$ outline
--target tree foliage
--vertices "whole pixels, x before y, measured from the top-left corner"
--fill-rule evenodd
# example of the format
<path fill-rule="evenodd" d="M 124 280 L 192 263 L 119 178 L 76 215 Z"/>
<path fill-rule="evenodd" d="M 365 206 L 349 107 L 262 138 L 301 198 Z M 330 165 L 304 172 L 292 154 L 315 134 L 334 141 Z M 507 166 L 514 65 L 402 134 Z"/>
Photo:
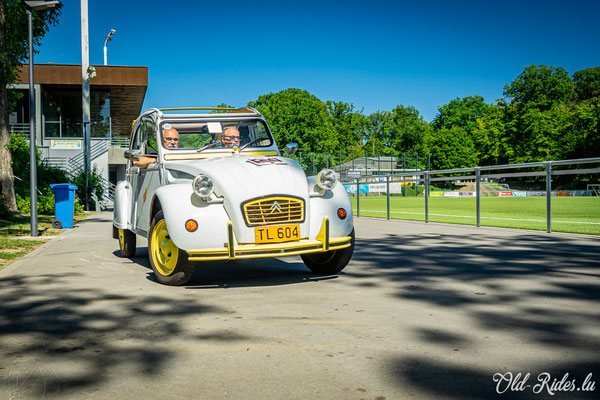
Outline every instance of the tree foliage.
<path fill-rule="evenodd" d="M 572 77 L 561 67 L 530 65 L 511 82 L 504 86 L 504 98 L 490 105 L 479 95 L 456 98 L 438 108 L 438 112 L 431 123 L 425 122 L 416 107 L 399 105 L 390 110 L 379 110 L 367 115 L 350 103 L 331 101 L 324 102 L 304 90 L 290 89 L 262 96 L 250 103 L 265 115 L 279 143 L 298 142 L 305 157 L 302 164 L 311 165 L 309 152 L 342 152 L 344 162 L 353 156 L 421 153 L 424 161 L 426 152 L 431 151 L 432 166 L 436 168 L 454 168 L 468 166 L 527 162 L 600 156 L 600 67 L 588 68 L 574 73 Z M 329 162 L 325 155 L 316 155 L 315 164 L 326 166 L 339 162 L 334 156 Z M 409 157 L 408 164 L 415 163 L 417 159 Z"/>
<path fill-rule="evenodd" d="M 326 104 L 315 96 L 304 90 L 292 88 L 260 96 L 256 101 L 249 102 L 248 106 L 256 108 L 260 113 L 266 117 L 272 132 L 277 142 L 281 145 L 294 142 L 298 143 L 301 152 L 330 152 L 335 150 L 339 147 L 335 129 L 330 118 Z"/>
<path fill-rule="evenodd" d="M 574 81 L 569 77 L 568 72 L 561 67 L 557 67 L 541 65 L 530 65 L 512 82 L 504 87 L 504 96 L 520 107 L 525 108 L 535 108 L 543 111 L 548 110 L 557 105 L 570 101 L 573 97 L 575 85 Z"/>
<path fill-rule="evenodd" d="M 455 125 L 451 129 L 443 128 L 432 131 L 427 138 L 426 145 L 427 149 L 431 155 L 431 169 L 444 169 L 473 167 L 478 165 L 478 159 L 475 152 L 475 147 L 472 139 L 464 129 Z"/>
<path fill-rule="evenodd" d="M 20 64 L 28 58 L 28 25 L 27 8 L 23 1 L 17 0 L 0 0 L 0 141 L 0 184 L 6 206 L 13 211 L 17 210 L 16 201 L 13 184 L 13 173 L 10 155 L 7 145 L 9 141 L 8 122 L 9 104 L 6 85 L 14 82 Z M 56 7 L 45 11 L 35 11 L 32 16 L 33 40 L 34 46 L 39 46 L 41 40 L 48 31 L 49 27 L 57 23 L 62 3 Z"/>
<path fill-rule="evenodd" d="M 409 106 L 398 105 L 392 111 L 390 116 L 391 120 L 390 133 L 390 138 L 391 146 L 396 153 L 401 152 L 420 152 L 424 150 L 424 141 L 430 130 L 430 126 L 423 118 L 415 107 Z"/>

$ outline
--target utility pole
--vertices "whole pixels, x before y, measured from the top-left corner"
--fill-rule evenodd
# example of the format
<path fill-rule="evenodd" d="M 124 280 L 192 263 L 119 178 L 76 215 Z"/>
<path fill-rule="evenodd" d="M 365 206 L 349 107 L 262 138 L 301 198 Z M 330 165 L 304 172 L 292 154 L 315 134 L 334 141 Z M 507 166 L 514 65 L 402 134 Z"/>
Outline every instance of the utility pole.
<path fill-rule="evenodd" d="M 32 16 L 33 11 L 28 5 L 27 9 L 28 21 L 29 60 L 29 107 L 30 129 L 29 135 L 30 147 L 30 233 L 32 237 L 38 237 L 38 232 L 37 197 L 37 162 L 35 124 L 36 111 L 35 108 L 34 67 L 33 52 L 33 39 Z"/>

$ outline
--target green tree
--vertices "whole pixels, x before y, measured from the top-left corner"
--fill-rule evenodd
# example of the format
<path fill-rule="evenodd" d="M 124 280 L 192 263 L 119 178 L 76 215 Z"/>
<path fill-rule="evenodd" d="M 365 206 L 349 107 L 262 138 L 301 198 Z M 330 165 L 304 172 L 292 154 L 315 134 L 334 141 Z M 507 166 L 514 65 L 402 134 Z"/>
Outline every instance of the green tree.
<path fill-rule="evenodd" d="M 414 152 L 418 153 L 423 151 L 425 138 L 428 134 L 430 130 L 430 126 L 423 118 L 415 107 L 398 105 L 391 112 L 390 141 L 391 146 L 394 152 Z"/>
<path fill-rule="evenodd" d="M 575 83 L 575 90 L 578 100 L 585 100 L 600 99 L 600 67 L 595 67 L 578 71 L 573 74 L 573 78 Z"/>
<path fill-rule="evenodd" d="M 347 159 L 349 154 L 362 152 L 363 142 L 363 137 L 366 127 L 366 118 L 362 112 L 355 109 L 354 105 L 351 103 L 327 101 L 327 109 L 336 135 L 338 146 L 337 151 L 345 154 Z"/>
<path fill-rule="evenodd" d="M 366 119 L 366 124 L 364 134 L 364 151 L 373 155 L 380 153 L 385 153 L 385 149 L 390 149 L 392 145 L 391 129 L 392 125 L 392 113 L 388 111 L 376 111 L 368 116 Z"/>
<path fill-rule="evenodd" d="M 532 65 L 527 67 L 516 79 L 504 87 L 504 94 L 510 101 L 505 109 L 506 133 L 505 142 L 509 162 L 529 162 L 563 158 L 567 155 L 573 155 L 578 153 L 581 132 L 575 131 L 573 123 L 573 106 L 575 99 L 575 83 L 564 68 L 541 65 Z"/>
<path fill-rule="evenodd" d="M 568 72 L 561 67 L 557 67 L 541 65 L 530 65 L 512 82 L 504 87 L 504 96 L 510 100 L 513 104 L 517 104 L 521 107 L 526 108 L 534 107 L 542 111 L 548 110 L 557 105 L 570 101 L 573 97 L 575 85 L 573 81 L 569 76 Z"/>
<path fill-rule="evenodd" d="M 580 147 L 578 153 L 579 157 L 596 157 L 600 156 L 600 67 L 595 67 L 578 71 L 573 74 L 573 78 L 575 83 L 575 90 L 578 101 L 574 108 L 575 122 L 576 128 L 581 132 Z"/>
<path fill-rule="evenodd" d="M 506 130 L 504 117 L 506 105 L 502 100 L 497 104 L 490 105 L 487 114 L 476 119 L 472 135 L 475 141 L 476 152 L 480 165 L 487 165 L 502 164 L 508 161 L 506 150 L 504 143 L 506 139 Z"/>
<path fill-rule="evenodd" d="M 257 100 L 249 102 L 248 106 L 256 108 L 267 120 L 274 136 L 279 146 L 294 142 L 298 143 L 300 152 L 304 153 L 315 152 L 331 152 L 338 148 L 336 133 L 331 117 L 328 112 L 327 105 L 315 96 L 304 90 L 291 88 L 278 92 L 259 96 Z"/>
<path fill-rule="evenodd" d="M 8 128 L 8 98 L 6 86 L 15 80 L 19 66 L 28 56 L 28 21 L 25 4 L 18 0 L 0 0 L 0 140 L 0 184 L 6 206 L 13 211 L 17 211 L 13 180 L 13 173 L 10 152 L 6 146 L 10 139 Z M 46 11 L 34 11 L 33 16 L 33 44 L 39 46 L 41 40 L 48 31 L 49 27 L 57 23 L 62 3 L 56 7 Z"/>
<path fill-rule="evenodd" d="M 459 127 L 469 133 L 473 131 L 477 125 L 477 119 L 486 116 L 489 111 L 489 105 L 485 103 L 484 98 L 478 95 L 461 98 L 457 98 L 438 108 L 438 112 L 432 123 L 434 129 L 442 129 L 440 128 L 450 129 L 454 127 Z"/>
<path fill-rule="evenodd" d="M 431 131 L 426 140 L 426 149 L 431 155 L 431 169 L 446 169 L 472 167 L 478 165 L 478 160 L 475 151 L 475 147 L 472 139 L 462 127 L 453 127 L 449 129 L 444 128 Z"/>

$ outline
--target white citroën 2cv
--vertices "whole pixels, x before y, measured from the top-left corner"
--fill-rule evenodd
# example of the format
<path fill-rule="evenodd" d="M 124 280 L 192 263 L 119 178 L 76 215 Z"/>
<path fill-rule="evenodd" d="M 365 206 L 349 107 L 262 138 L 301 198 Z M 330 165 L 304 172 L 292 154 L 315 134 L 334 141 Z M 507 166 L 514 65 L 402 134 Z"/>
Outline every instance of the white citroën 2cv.
<path fill-rule="evenodd" d="M 325 169 L 308 178 L 297 161 L 282 156 L 263 116 L 253 108 L 238 108 L 151 109 L 142 113 L 133 124 L 130 148 L 124 152 L 127 159 L 126 180 L 118 182 L 115 194 L 113 237 L 118 240 L 123 257 L 133 257 L 136 249 L 136 236 L 147 237 L 149 260 L 158 282 L 169 285 L 183 285 L 189 281 L 196 266 L 208 260 L 229 260 L 300 255 L 306 266 L 316 274 L 334 274 L 342 270 L 349 262 L 354 250 L 354 232 L 351 201 L 333 170 Z M 297 143 L 287 144 L 284 152 L 289 156 L 298 149 Z"/>

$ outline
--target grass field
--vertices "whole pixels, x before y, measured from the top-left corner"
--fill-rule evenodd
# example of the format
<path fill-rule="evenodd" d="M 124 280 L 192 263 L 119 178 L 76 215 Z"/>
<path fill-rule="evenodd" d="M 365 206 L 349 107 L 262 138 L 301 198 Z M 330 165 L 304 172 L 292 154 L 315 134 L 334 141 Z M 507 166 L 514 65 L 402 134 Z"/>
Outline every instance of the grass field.
<path fill-rule="evenodd" d="M 508 197 L 504 198 L 490 197 L 483 197 L 480 202 L 481 210 L 481 225 L 485 226 L 540 230 L 546 230 L 546 197 Z M 578 233 L 600 235 L 600 197 L 552 197 L 552 230 L 558 232 Z M 436 222 L 476 225 L 476 198 L 429 198 L 429 222 Z M 392 196 L 390 200 L 390 218 L 408 220 L 425 221 L 425 201 L 423 197 L 398 197 Z M 383 194 L 381 197 L 360 197 L 360 216 L 386 218 L 386 198 Z M 355 215 L 357 215 L 356 208 L 356 197 L 351 197 Z"/>

